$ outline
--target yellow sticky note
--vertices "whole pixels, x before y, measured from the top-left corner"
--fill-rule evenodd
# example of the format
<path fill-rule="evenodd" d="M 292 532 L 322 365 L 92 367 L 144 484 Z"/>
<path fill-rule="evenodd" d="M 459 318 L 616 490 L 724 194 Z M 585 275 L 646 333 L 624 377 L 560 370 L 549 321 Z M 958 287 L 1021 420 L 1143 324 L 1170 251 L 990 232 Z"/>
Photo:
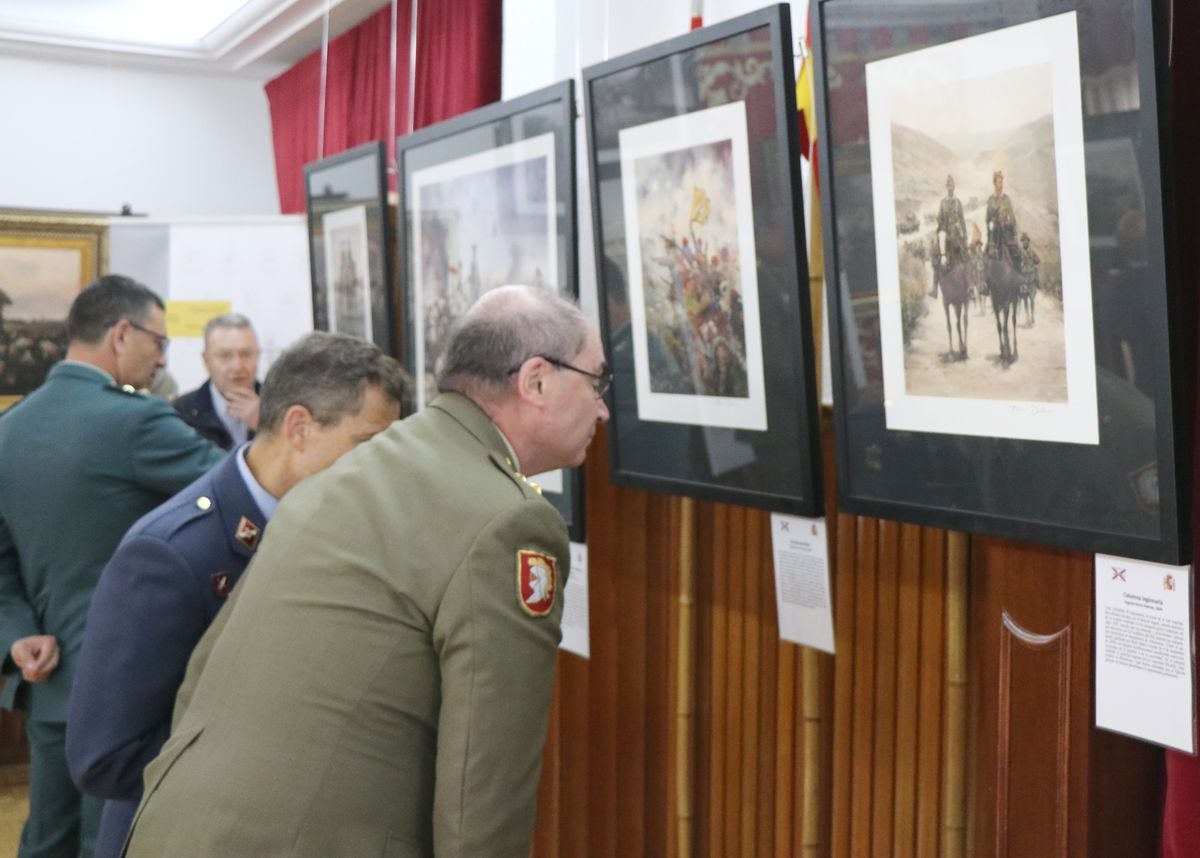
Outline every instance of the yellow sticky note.
<path fill-rule="evenodd" d="M 167 332 L 171 338 L 203 337 L 204 325 L 213 317 L 231 312 L 232 304 L 230 300 L 167 300 L 165 309 Z"/>

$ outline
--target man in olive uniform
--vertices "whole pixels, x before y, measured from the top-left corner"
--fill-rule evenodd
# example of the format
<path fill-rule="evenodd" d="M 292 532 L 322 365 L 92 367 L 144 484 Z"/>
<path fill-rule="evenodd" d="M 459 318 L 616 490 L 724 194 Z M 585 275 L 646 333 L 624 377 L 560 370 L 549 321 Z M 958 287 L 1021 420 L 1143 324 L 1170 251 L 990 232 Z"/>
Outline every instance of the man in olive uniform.
<path fill-rule="evenodd" d="M 441 392 L 423 412 L 394 425 L 293 489 L 281 504 L 240 585 L 195 652 L 179 696 L 171 738 L 146 771 L 144 796 L 126 848 L 129 858 L 259 856 L 528 856 L 569 558 L 567 532 L 561 517 L 524 475 L 582 464 L 597 424 L 609 416 L 602 398 L 610 380 L 597 334 L 576 307 L 546 290 L 512 286 L 490 291 L 475 303 L 451 338 L 437 381 Z"/>
<path fill-rule="evenodd" d="M 1000 258 L 1003 253 L 1014 272 L 1020 272 L 1020 252 L 1017 242 L 1018 229 L 1011 201 L 1004 191 L 1004 177 L 1002 171 L 996 170 L 993 177 L 994 193 L 988 199 L 986 208 L 987 238 L 986 254 L 990 258 Z"/>
<path fill-rule="evenodd" d="M 956 264 L 963 262 L 966 257 L 966 230 L 964 213 L 961 201 L 954 196 L 955 182 L 952 175 L 948 175 L 946 181 L 946 196 L 941 200 L 937 222 L 938 246 L 936 251 L 941 257 L 935 261 L 935 270 L 944 271 Z M 936 277 L 930 296 L 936 298 L 938 291 L 938 280 Z"/>
<path fill-rule="evenodd" d="M 76 782 L 83 792 L 106 799 L 93 858 L 118 858 L 141 794 L 143 766 L 161 750 L 169 732 L 174 700 L 193 649 L 226 600 L 255 551 L 280 498 L 303 479 L 323 469 L 357 444 L 369 439 L 395 421 L 410 388 L 400 364 L 372 344 L 347 335 L 316 332 L 293 344 L 273 363 L 262 388 L 259 429 L 253 440 L 138 522 L 129 531 L 102 574 L 93 597 L 68 710 L 66 754 Z"/>
<path fill-rule="evenodd" d="M 146 287 L 126 277 L 108 274 L 81 291 L 69 310 L 67 358 L 54 367 L 43 385 L 0 417 L 0 645 L 5 655 L 2 705 L 24 707 L 30 751 L 30 813 L 21 836 L 20 858 L 90 855 L 100 802 L 80 795 L 70 780 L 63 752 L 67 701 L 92 593 L 100 572 L 131 523 L 216 464 L 223 452 L 196 434 L 165 401 L 134 392 L 149 383 L 157 367 L 164 365 L 167 340 L 162 300 Z"/>

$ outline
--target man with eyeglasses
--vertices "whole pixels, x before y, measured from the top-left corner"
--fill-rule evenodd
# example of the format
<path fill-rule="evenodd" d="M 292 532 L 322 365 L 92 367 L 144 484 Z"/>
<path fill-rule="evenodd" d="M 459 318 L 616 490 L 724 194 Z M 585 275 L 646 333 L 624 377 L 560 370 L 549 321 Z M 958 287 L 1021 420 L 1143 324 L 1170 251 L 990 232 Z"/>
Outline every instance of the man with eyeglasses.
<path fill-rule="evenodd" d="M 258 425 L 260 385 L 256 379 L 260 349 L 250 320 L 242 314 L 228 313 L 211 318 L 205 326 L 202 359 L 210 377 L 199 388 L 175 399 L 175 407 L 187 423 L 203 436 L 226 450 L 239 446 L 253 437 Z"/>
<path fill-rule="evenodd" d="M 610 416 L 602 397 L 609 377 L 597 332 L 575 305 L 544 289 L 510 286 L 489 291 L 473 305 L 452 335 L 436 378 L 441 393 L 421 412 L 387 429 L 288 493 L 232 598 L 195 650 L 176 704 L 171 738 L 145 772 L 145 794 L 128 841 L 127 858 L 170 855 L 211 858 L 239 855 L 364 855 L 528 856 L 569 562 L 567 530 L 559 514 L 524 475 L 582 464 L 597 426 Z"/>
<path fill-rule="evenodd" d="M 81 796 L 71 781 L 63 753 L 67 701 L 92 593 L 101 571 L 131 523 L 207 471 L 222 458 L 222 451 L 196 434 L 165 401 L 138 393 L 165 362 L 166 331 L 162 300 L 147 287 L 127 277 L 108 274 L 81 291 L 68 311 L 68 352 L 39 388 L 0 416 L 0 649 L 5 680 L 0 705 L 23 708 L 30 751 L 29 816 L 21 835 L 20 858 L 90 856 L 100 808 L 99 800 Z"/>

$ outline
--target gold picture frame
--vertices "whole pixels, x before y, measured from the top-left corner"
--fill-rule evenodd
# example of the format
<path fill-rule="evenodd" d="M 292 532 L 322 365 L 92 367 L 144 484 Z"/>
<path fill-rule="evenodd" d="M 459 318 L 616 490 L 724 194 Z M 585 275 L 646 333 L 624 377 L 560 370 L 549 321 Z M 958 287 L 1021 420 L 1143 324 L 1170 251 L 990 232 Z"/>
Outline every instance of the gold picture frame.
<path fill-rule="evenodd" d="M 77 292 L 108 269 L 108 220 L 104 217 L 66 212 L 0 209 L 0 410 L 7 408 L 41 384 L 51 366 L 66 354 L 66 319 L 68 310 Z"/>

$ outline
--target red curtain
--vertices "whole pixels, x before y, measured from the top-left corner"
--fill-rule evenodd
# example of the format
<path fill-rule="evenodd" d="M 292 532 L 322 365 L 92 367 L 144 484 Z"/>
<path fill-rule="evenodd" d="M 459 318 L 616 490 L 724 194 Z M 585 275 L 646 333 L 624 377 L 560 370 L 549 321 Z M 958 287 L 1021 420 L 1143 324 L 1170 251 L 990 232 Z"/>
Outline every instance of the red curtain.
<path fill-rule="evenodd" d="M 417 65 L 414 127 L 421 128 L 499 99 L 500 90 L 501 38 L 501 0 L 418 0 Z M 391 8 L 389 4 L 328 44 L 323 158 L 374 140 L 384 140 L 390 151 L 393 145 L 389 121 Z M 265 86 L 270 106 L 281 213 L 302 213 L 305 209 L 303 166 L 318 159 L 318 130 L 322 51 L 317 50 Z M 411 0 L 399 0 L 397 9 L 396 134 L 404 134 L 408 127 Z"/>

